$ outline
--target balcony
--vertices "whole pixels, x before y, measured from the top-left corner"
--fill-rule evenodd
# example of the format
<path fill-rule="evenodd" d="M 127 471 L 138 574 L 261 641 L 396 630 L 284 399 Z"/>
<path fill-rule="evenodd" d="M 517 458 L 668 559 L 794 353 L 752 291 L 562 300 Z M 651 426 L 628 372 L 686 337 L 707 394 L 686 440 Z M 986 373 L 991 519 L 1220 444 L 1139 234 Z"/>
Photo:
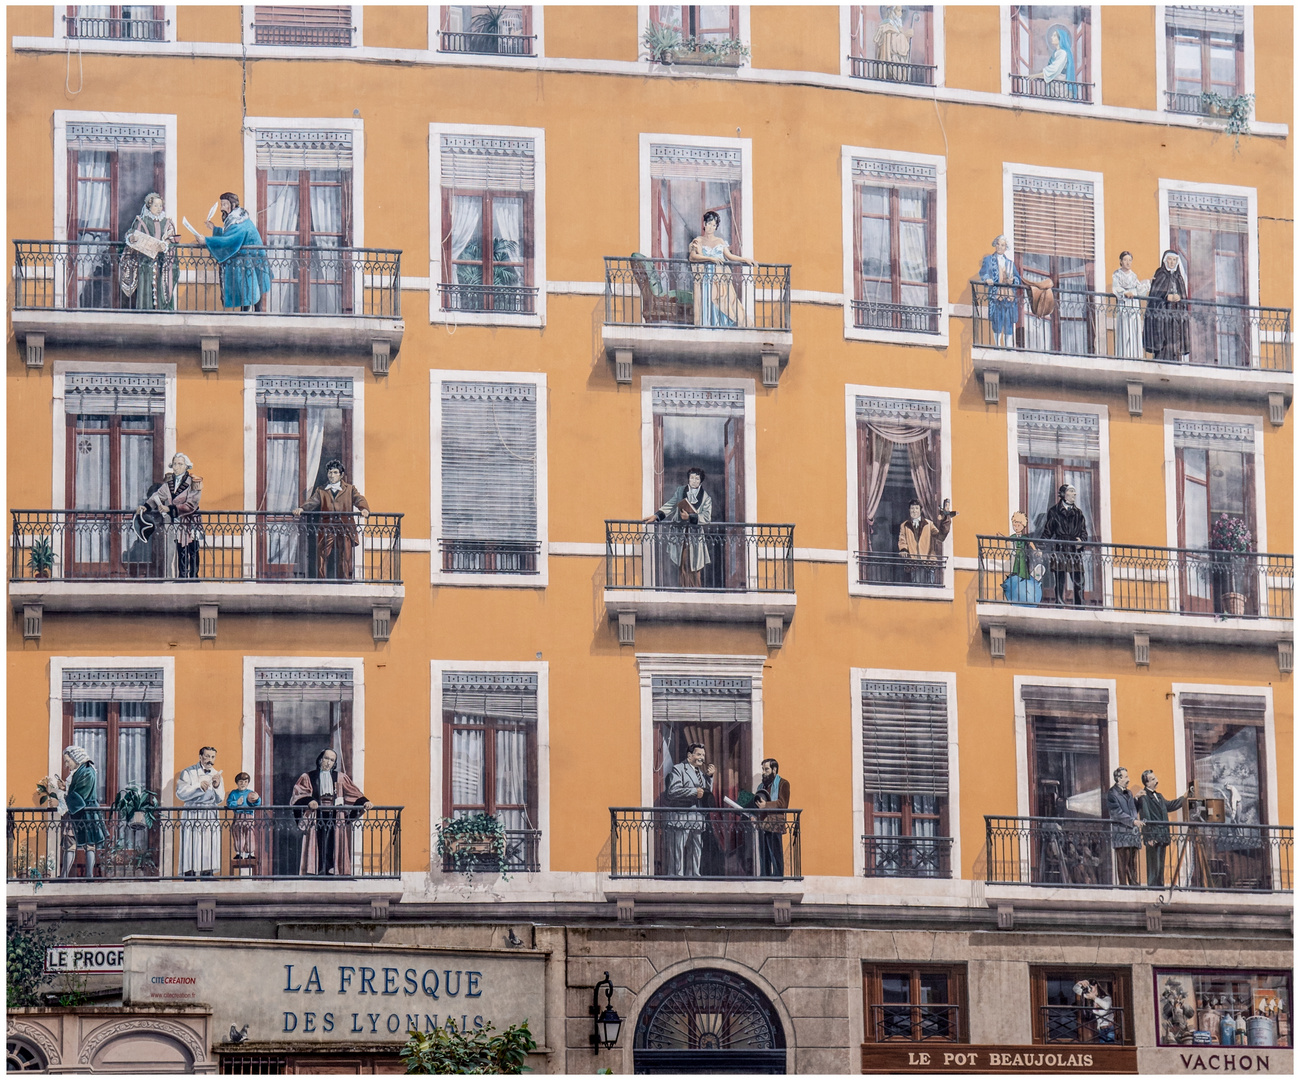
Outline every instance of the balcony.
<path fill-rule="evenodd" d="M 135 17 L 124 18 L 92 17 L 79 14 L 75 16 L 64 14 L 65 36 L 70 39 L 88 40 L 135 41 L 164 41 L 167 20 Z"/>
<path fill-rule="evenodd" d="M 209 866 L 214 869 L 204 879 L 296 879 L 333 883 L 339 880 L 401 878 L 400 807 L 347 808 L 334 811 L 338 821 L 328 824 L 323 816 L 314 828 L 334 830 L 341 862 L 332 874 L 304 873 L 304 839 L 313 833 L 312 812 L 302 807 L 276 806 L 257 808 L 250 815 L 223 809 L 199 811 L 169 806 L 128 815 L 107 808 L 97 811 L 106 838 L 95 849 L 93 877 L 86 878 L 85 849 L 76 849 L 72 817 L 56 818 L 52 809 L 10 808 L 7 812 L 7 882 L 12 883 L 84 883 L 114 880 L 133 882 L 123 887 L 124 893 L 138 893 L 141 881 L 183 881 Z M 346 845 L 337 842 L 340 829 L 348 839 Z"/>
<path fill-rule="evenodd" d="M 923 86 L 934 86 L 937 66 L 894 62 L 862 57 L 850 56 L 850 74 L 855 78 Z"/>
<path fill-rule="evenodd" d="M 1085 104 L 1091 104 L 1093 99 L 1093 83 L 1055 79 L 1049 82 L 1038 76 L 1010 74 L 1011 95 Z"/>
<path fill-rule="evenodd" d="M 504 834 L 505 840 L 504 861 L 506 874 L 539 872 L 541 868 L 539 854 L 541 830 L 515 830 L 505 829 Z M 445 873 L 498 874 L 501 870 L 501 864 L 494 852 L 486 851 L 460 856 L 458 868 L 456 856 L 448 852 L 443 858 L 442 868 Z"/>
<path fill-rule="evenodd" d="M 906 587 L 918 587 L 926 589 L 943 590 L 946 584 L 946 573 L 948 561 L 946 556 L 912 557 L 893 552 L 859 552 L 854 553 L 857 569 L 857 584 Z"/>
<path fill-rule="evenodd" d="M 1055 310 L 1049 318 L 1036 318 L 1029 309 L 1028 289 L 1022 286 L 994 286 L 972 280 L 972 357 L 975 371 L 984 377 L 987 400 L 990 372 L 1028 382 L 1122 389 L 1130 384 L 1166 386 L 1185 392 L 1258 400 L 1273 393 L 1289 399 L 1293 390 L 1290 309 L 1187 300 L 1185 310 L 1149 309 L 1146 297 L 1122 302 L 1111 294 L 1055 289 Z M 1172 339 L 1185 342 L 1188 351 L 1175 358 L 1163 357 L 1147 346 Z"/>
<path fill-rule="evenodd" d="M 604 323 L 601 336 L 608 357 L 614 361 L 617 382 L 631 383 L 633 362 L 680 362 L 694 365 L 714 363 L 761 366 L 764 386 L 776 386 L 792 345 L 790 265 L 732 263 L 720 268 L 716 264 L 636 255 L 630 258 L 606 257 Z"/>
<path fill-rule="evenodd" d="M 947 879 L 951 878 L 951 856 L 952 838 L 933 836 L 870 835 L 862 837 L 865 854 L 865 876 L 873 878 L 885 877 Z"/>
<path fill-rule="evenodd" d="M 866 1034 L 867 1041 L 877 1043 L 896 1042 L 907 1043 L 962 1042 L 961 1008 L 956 1004 L 935 1004 L 873 1004 L 869 1006 L 869 1028 Z"/>
<path fill-rule="evenodd" d="M 1120 885 L 1113 857 L 1111 822 L 1104 819 L 1081 817 L 1007 817 L 986 815 L 987 877 L 988 884 L 1090 888 L 1099 887 L 1159 891 L 1172 886 L 1184 890 L 1250 892 L 1289 892 L 1293 890 L 1292 869 L 1293 827 L 1172 821 L 1168 825 L 1168 847 L 1142 847 L 1136 872 L 1141 885 Z M 1162 860 L 1160 880 L 1168 885 L 1146 885 L 1151 868 L 1146 861 L 1154 856 Z"/>
<path fill-rule="evenodd" d="M 978 535 L 978 591 L 977 614 L 981 625 L 1034 634 L 1126 638 L 1140 633 L 1168 641 L 1272 646 L 1292 636 L 1294 575 L 1293 556 L 1089 542 L 1065 543 L 1032 539 L 1047 567 L 1037 590 L 1018 580 L 1004 589 L 1016 557 L 1015 544 L 1010 538 Z M 1075 577 L 1082 576 L 1083 589 L 1075 594 Z M 1056 596 L 1058 582 L 1064 595 Z"/>
<path fill-rule="evenodd" d="M 537 575 L 541 541 L 494 541 L 451 539 L 439 539 L 442 570 L 447 573 Z"/>
<path fill-rule="evenodd" d="M 280 8 L 274 21 L 267 21 L 261 9 L 255 9 L 255 14 L 263 18 L 250 24 L 253 34 L 252 44 L 264 46 L 316 47 L 351 47 L 354 28 L 349 25 L 351 14 L 350 8 Z"/>
<path fill-rule="evenodd" d="M 661 807 L 611 807 L 611 877 L 616 879 L 765 880 L 794 880 L 802 878 L 800 856 L 800 809 L 740 810 L 712 808 L 672 809 Z"/>
<path fill-rule="evenodd" d="M 1132 1042 L 1132 1035 L 1123 1008 L 1115 1007 L 1106 1010 L 1105 1019 L 1109 1021 L 1109 1025 L 1098 1025 L 1099 1018 L 1094 1008 L 1069 1005 L 1042 1005 L 1039 1010 L 1044 1044 L 1127 1044 Z"/>
<path fill-rule="evenodd" d="M 695 525 L 666 521 L 606 520 L 606 580 L 603 599 L 610 616 L 618 619 L 620 644 L 632 644 L 636 619 L 765 624 L 769 647 L 779 647 L 795 609 L 793 525 L 719 522 Z M 681 568 L 683 556 L 692 554 L 704 565 L 694 574 Z"/>
<path fill-rule="evenodd" d="M 854 300 L 851 303 L 855 327 L 859 329 L 883 330 L 938 335 L 941 331 L 941 309 L 937 307 L 886 303 Z"/>
<path fill-rule="evenodd" d="M 534 56 L 534 44 L 537 35 L 525 35 L 496 33 L 439 31 L 439 48 L 441 52 L 511 56 Z"/>
<path fill-rule="evenodd" d="M 442 311 L 448 312 L 492 313 L 516 315 L 534 315 L 538 312 L 536 302 L 538 291 L 537 287 L 471 284 L 454 284 L 440 283 L 438 286 Z"/>
<path fill-rule="evenodd" d="M 38 628 L 42 612 L 118 613 L 185 612 L 213 606 L 211 636 L 215 636 L 216 613 L 368 614 L 381 623 L 385 640 L 391 619 L 400 611 L 404 594 L 401 572 L 401 514 L 371 513 L 367 520 L 341 523 L 337 514 L 305 512 L 300 516 L 247 511 L 202 511 L 198 536 L 165 523 L 143 542 L 133 532 L 133 513 L 125 511 L 13 510 L 9 596 L 16 611 L 35 606 Z"/>
<path fill-rule="evenodd" d="M 222 266 L 210 257 L 204 245 L 174 244 L 164 256 L 162 308 L 137 309 L 120 288 L 123 260 L 137 258 L 123 243 L 103 241 L 70 242 L 17 240 L 15 244 L 13 327 L 17 337 L 38 336 L 41 343 L 200 348 L 216 362 L 217 346 L 205 345 L 205 338 L 240 348 L 299 348 L 326 351 L 382 352 L 385 361 L 399 350 L 404 330 L 400 307 L 400 250 L 287 246 L 250 248 Z M 232 275 L 271 283 L 253 310 L 224 307 L 224 280 Z M 32 342 L 28 342 L 28 364 L 33 365 Z"/>

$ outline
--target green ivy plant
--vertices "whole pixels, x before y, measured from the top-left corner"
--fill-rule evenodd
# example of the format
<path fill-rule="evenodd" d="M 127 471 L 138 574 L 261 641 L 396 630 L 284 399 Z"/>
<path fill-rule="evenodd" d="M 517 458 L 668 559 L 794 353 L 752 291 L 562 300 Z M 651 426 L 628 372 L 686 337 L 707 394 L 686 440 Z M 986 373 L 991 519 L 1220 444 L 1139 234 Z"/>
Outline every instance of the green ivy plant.
<path fill-rule="evenodd" d="M 485 1027 L 465 1032 L 459 1031 L 453 1020 L 448 1020 L 447 1027 L 425 1032 L 411 1030 L 399 1054 L 409 1074 L 439 1075 L 456 1074 L 494 1074 L 517 1075 L 531 1070 L 525 1063 L 527 1056 L 537 1045 L 526 1020 L 495 1035 L 491 1021 Z"/>
<path fill-rule="evenodd" d="M 1202 110 L 1210 116 L 1226 119 L 1224 132 L 1234 136 L 1234 148 L 1239 147 L 1239 136 L 1250 133 L 1249 119 L 1254 99 L 1254 94 L 1226 96 L 1211 92 L 1202 92 L 1201 97 Z"/>
<path fill-rule="evenodd" d="M 40 988 L 47 980 L 44 970 L 46 950 L 60 943 L 58 939 L 59 933 L 55 925 L 39 926 L 23 930 L 11 925 L 7 933 L 6 992 L 7 1009 L 42 1005 Z"/>
<path fill-rule="evenodd" d="M 444 818 L 434 827 L 437 834 L 437 854 L 444 859 L 449 856 L 455 871 L 471 875 L 476 868 L 480 868 L 485 858 L 495 860 L 497 868 L 503 878 L 508 876 L 505 849 L 505 830 L 497 815 L 477 813 L 456 818 Z M 485 845 L 489 846 L 489 851 L 482 850 Z"/>

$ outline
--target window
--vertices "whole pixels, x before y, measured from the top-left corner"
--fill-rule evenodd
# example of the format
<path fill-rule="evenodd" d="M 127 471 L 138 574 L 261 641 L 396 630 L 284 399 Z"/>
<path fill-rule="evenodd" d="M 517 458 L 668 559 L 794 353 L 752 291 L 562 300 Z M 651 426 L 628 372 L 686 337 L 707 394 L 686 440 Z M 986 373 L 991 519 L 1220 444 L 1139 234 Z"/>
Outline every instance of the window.
<path fill-rule="evenodd" d="M 1250 240 L 1247 199 L 1243 196 L 1176 190 L 1167 192 L 1170 245 L 1182 258 L 1182 270 L 1186 278 L 1188 297 L 1195 301 L 1188 312 L 1191 362 L 1239 367 L 1251 365 L 1251 321 L 1243 306 L 1249 304 Z"/>
<path fill-rule="evenodd" d="M 868 834 L 865 838 L 867 876 L 950 877 L 951 873 L 948 817 L 949 773 L 948 707 L 947 684 L 865 679 L 861 680 L 864 804 Z"/>
<path fill-rule="evenodd" d="M 1071 1043 L 1130 1045 L 1134 1043 L 1131 977 L 1129 970 L 1071 966 L 1058 968 L 1030 967 L 1032 1014 L 1033 1039 L 1036 1044 Z"/>
<path fill-rule="evenodd" d="M 1092 8 L 1088 6 L 1013 6 L 1010 10 L 1011 93 L 1065 101 L 1089 103 L 1093 100 L 1091 53 Z"/>
<path fill-rule="evenodd" d="M 897 399 L 860 395 L 855 398 L 857 458 L 858 582 L 866 584 L 945 586 L 945 555 L 948 524 L 942 517 L 942 403 L 934 400 Z M 910 525 L 910 502 L 920 502 L 922 522 L 930 521 L 936 528 L 915 530 Z"/>
<path fill-rule="evenodd" d="M 533 26 L 534 11 L 532 5 L 499 7 L 466 5 L 443 5 L 440 12 L 439 49 L 445 52 L 479 53 L 514 56 L 530 56 L 535 54 Z"/>
<path fill-rule="evenodd" d="M 165 6 L 145 5 L 68 5 L 64 17 L 66 38 L 144 41 L 161 41 L 166 39 Z"/>
<path fill-rule="evenodd" d="M 849 10 L 850 55 L 851 75 L 863 78 L 932 86 L 935 81 L 934 38 L 935 8 L 927 6 L 894 8 L 877 5 L 851 5 Z"/>
<path fill-rule="evenodd" d="M 939 333 L 938 276 L 936 253 L 936 167 L 927 165 L 853 158 L 854 183 L 855 319 L 856 326 Z"/>
<path fill-rule="evenodd" d="M 966 974 L 964 966 L 917 966 L 902 963 L 864 966 L 865 1042 L 965 1042 L 969 1040 L 966 1000 Z"/>
<path fill-rule="evenodd" d="M 131 528 L 132 515 L 163 472 L 163 419 L 165 407 L 165 375 L 68 372 L 64 378 L 64 405 L 66 436 L 65 504 L 70 513 L 65 536 L 65 564 L 76 577 L 155 576 L 162 571 L 154 560 L 164 547 L 138 541 Z"/>
<path fill-rule="evenodd" d="M 506 857 L 520 872 L 538 869 L 538 675 L 534 673 L 445 671 L 442 676 L 444 815 L 450 819 L 481 813 L 498 816 L 506 833 Z"/>
<path fill-rule="evenodd" d="M 1095 250 L 1095 189 L 1091 181 L 1015 174 L 1012 182 L 1014 258 L 1027 286 L 1049 278 L 1055 287 L 1057 298 L 1054 312 L 1044 318 L 1035 316 L 1023 297 L 1021 303 L 1023 326 L 1016 329 L 1017 346 L 1034 350 L 1080 356 L 1093 353 L 1095 328 L 1088 316 L 1087 297 L 1070 298 L 1070 293 L 1086 293 L 1094 286 Z"/>
<path fill-rule="evenodd" d="M 440 406 L 440 448 L 441 566 L 443 573 L 474 574 L 538 575 L 540 546 L 538 485 L 543 482 L 538 463 L 539 419 L 543 412 L 544 383 L 488 382 L 446 379 L 435 386 Z"/>
<path fill-rule="evenodd" d="M 656 258 L 686 259 L 690 243 L 701 232 L 703 215 L 710 210 L 719 216 L 717 232 L 736 255 L 744 251 L 742 200 L 742 150 L 738 147 L 680 145 L 652 142 L 649 147 L 651 226 L 651 254 Z"/>
<path fill-rule="evenodd" d="M 1166 74 L 1167 79 L 1166 108 L 1172 112 L 1201 114 L 1208 111 L 1209 104 L 1201 95 L 1214 94 L 1226 99 L 1244 94 L 1244 7 L 1166 6 L 1165 11 Z"/>
<path fill-rule="evenodd" d="M 1293 1046 L 1292 984 L 1291 973 L 1286 971 L 1227 970 L 1174 970 L 1156 968 L 1153 972 L 1157 1005 L 1157 1046 L 1192 1046 L 1194 1032 L 1203 1031 L 1211 1033 L 1212 1045 L 1289 1048 Z M 1247 1033 L 1243 1041 L 1237 1033 L 1243 1026 Z"/>
<path fill-rule="evenodd" d="M 340 252 L 353 244 L 353 132 L 258 129 L 255 133 L 257 169 L 258 227 L 267 247 L 291 250 L 269 254 L 273 281 L 268 310 L 283 314 L 345 314 L 353 312 L 353 268 L 348 256 Z"/>
<path fill-rule="evenodd" d="M 443 134 L 440 139 L 442 222 L 440 303 L 444 310 L 484 311 L 532 315 L 537 310 L 534 271 L 534 209 L 535 139 Z"/>
<path fill-rule="evenodd" d="M 683 47 L 673 52 L 676 59 L 689 61 L 692 53 L 708 54 L 707 45 L 716 48 L 724 43 L 741 40 L 739 6 L 714 5 L 650 6 L 650 26 L 674 30 L 682 41 Z M 734 66 L 739 64 L 741 58 L 733 52 L 722 51 L 723 62 Z"/>
<path fill-rule="evenodd" d="M 254 9 L 253 44 L 304 47 L 347 47 L 353 45 L 353 8 L 349 6 L 314 6 L 256 5 Z"/>

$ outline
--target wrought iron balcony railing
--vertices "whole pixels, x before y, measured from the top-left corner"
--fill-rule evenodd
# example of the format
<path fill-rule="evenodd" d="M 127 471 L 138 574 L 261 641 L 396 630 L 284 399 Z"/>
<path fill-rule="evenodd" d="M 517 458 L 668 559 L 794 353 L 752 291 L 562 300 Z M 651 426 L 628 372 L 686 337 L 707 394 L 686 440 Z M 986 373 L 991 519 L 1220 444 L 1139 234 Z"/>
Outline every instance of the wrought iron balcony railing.
<path fill-rule="evenodd" d="M 1166 111 L 1183 114 L 1208 115 L 1208 104 L 1200 91 L 1190 93 L 1166 90 Z"/>
<path fill-rule="evenodd" d="M 516 314 L 535 314 L 538 289 L 534 287 L 495 285 L 439 283 L 438 287 L 443 311 L 488 312 Z"/>
<path fill-rule="evenodd" d="M 852 305 L 855 326 L 862 329 L 881 329 L 908 332 L 936 334 L 940 332 L 941 309 L 937 307 L 898 304 L 853 300 Z"/>
<path fill-rule="evenodd" d="M 692 808 L 684 809 L 665 807 L 611 807 L 611 878 L 801 879 L 800 810 Z"/>
<path fill-rule="evenodd" d="M 535 873 L 540 871 L 539 845 L 542 834 L 540 830 L 507 830 L 505 834 L 504 862 L 507 873 Z M 450 853 L 444 855 L 442 869 L 448 873 L 458 872 L 495 874 L 501 870 L 501 864 L 496 855 L 489 852 L 476 852 L 468 856 L 461 855 L 459 861 Z"/>
<path fill-rule="evenodd" d="M 1173 613 L 1191 616 L 1289 619 L 1293 617 L 1294 561 L 1291 555 L 1083 542 L 1030 539 L 1045 570 L 1039 583 L 1013 574 L 1020 542 L 1004 537 L 978 535 L 979 601 L 1056 609 L 1062 607 L 1148 613 Z"/>
<path fill-rule="evenodd" d="M 177 807 L 159 808 L 130 815 L 104 807 L 58 818 L 53 809 L 11 808 L 7 811 L 7 881 L 32 882 L 107 880 L 178 880 L 190 877 L 318 878 L 332 881 L 349 878 L 400 878 L 401 865 L 400 807 L 374 806 L 367 810 L 358 806 L 312 811 L 304 806 L 269 806 L 242 813 L 222 808 L 194 810 Z M 86 852 L 94 853 L 92 876 L 88 878 Z"/>
<path fill-rule="evenodd" d="M 866 835 L 862 838 L 865 852 L 865 877 L 948 878 L 952 876 L 950 860 L 952 837 Z"/>
<path fill-rule="evenodd" d="M 1086 1005 L 1044 1005 L 1039 1008 L 1044 1043 L 1096 1044 L 1127 1044 L 1130 1038 L 1123 1008 L 1113 1007 L 1100 1012 L 1094 1007 Z"/>
<path fill-rule="evenodd" d="M 1011 95 L 1041 98 L 1082 103 L 1092 103 L 1093 83 L 1055 79 L 1049 82 L 1038 76 L 1011 74 Z"/>
<path fill-rule="evenodd" d="M 960 1006 L 948 1004 L 871 1004 L 870 1009 L 870 1027 L 867 1033 L 867 1041 L 880 1042 L 957 1042 L 961 1041 Z"/>
<path fill-rule="evenodd" d="M 149 18 L 128 18 L 92 17 L 79 14 L 75 16 L 63 14 L 66 37 L 87 40 L 163 41 L 165 37 L 166 20 Z"/>
<path fill-rule="evenodd" d="M 145 540 L 135 531 L 132 511 L 93 511 L 13 510 L 12 521 L 10 581 L 140 581 L 305 582 L 401 584 L 401 513 L 372 513 L 363 522 L 360 516 L 308 511 L 297 517 L 291 514 L 244 511 L 201 511 L 196 522 L 160 523 Z"/>
<path fill-rule="evenodd" d="M 722 264 L 677 258 L 636 257 L 605 257 L 605 324 L 702 328 L 722 331 L 735 329 L 790 330 L 790 265 L 786 264 Z"/>
<path fill-rule="evenodd" d="M 216 262 L 203 244 L 174 244 L 160 257 L 163 266 L 153 274 L 158 283 L 152 308 L 136 308 L 137 299 L 147 294 L 142 281 L 130 297 L 120 289 L 123 262 L 140 258 L 121 242 L 97 240 L 65 241 L 15 240 L 14 303 L 15 309 L 80 310 L 123 310 L 232 313 L 263 315 L 340 316 L 400 318 L 400 250 L 295 246 L 250 247 L 222 265 Z M 263 290 L 260 301 L 249 311 L 224 306 L 224 285 L 234 279 L 246 294 L 250 288 Z"/>
<path fill-rule="evenodd" d="M 870 58 L 850 56 L 851 76 L 858 78 L 916 85 L 933 86 L 937 67 L 932 65 L 901 63 Z"/>
<path fill-rule="evenodd" d="M 793 525 L 717 522 L 695 525 L 667 520 L 648 523 L 634 520 L 606 520 L 606 587 L 610 589 L 669 591 L 701 590 L 719 592 L 794 592 Z"/>
<path fill-rule="evenodd" d="M 444 572 L 459 573 L 503 573 L 521 575 L 538 574 L 538 560 L 541 546 L 540 541 L 491 541 L 450 539 L 444 538 L 439 541 L 442 553 L 442 568 Z"/>
<path fill-rule="evenodd" d="M 1188 299 L 1173 307 L 1161 300 L 1153 307 L 1147 297 L 1121 299 L 1113 294 L 1056 289 L 1054 313 L 1042 319 L 1031 312 L 1027 287 L 972 281 L 973 346 L 1083 357 L 1101 357 L 1277 371 L 1291 371 L 1290 309 L 1253 306 Z"/>
<path fill-rule="evenodd" d="M 440 51 L 446 52 L 488 54 L 518 56 L 533 56 L 535 35 L 527 35 L 473 32 L 440 31 Z"/>
<path fill-rule="evenodd" d="M 1106 819 L 1083 817 L 1010 817 L 986 815 L 987 883 L 1081 887 L 1168 888 L 1262 892 L 1288 892 L 1293 890 L 1292 870 L 1293 827 L 1283 826 L 1190 822 L 1144 823 L 1141 828 L 1145 843 L 1137 857 L 1136 882 L 1125 882 L 1113 848 L 1117 826 Z"/>
<path fill-rule="evenodd" d="M 946 556 L 915 557 L 889 552 L 854 552 L 858 565 L 858 584 L 942 587 L 945 583 Z"/>
<path fill-rule="evenodd" d="M 253 23 L 254 45 L 317 47 L 349 47 L 353 44 L 352 37 L 355 28 L 348 26 L 269 23 Z M 303 8 L 306 13 L 310 8 Z"/>

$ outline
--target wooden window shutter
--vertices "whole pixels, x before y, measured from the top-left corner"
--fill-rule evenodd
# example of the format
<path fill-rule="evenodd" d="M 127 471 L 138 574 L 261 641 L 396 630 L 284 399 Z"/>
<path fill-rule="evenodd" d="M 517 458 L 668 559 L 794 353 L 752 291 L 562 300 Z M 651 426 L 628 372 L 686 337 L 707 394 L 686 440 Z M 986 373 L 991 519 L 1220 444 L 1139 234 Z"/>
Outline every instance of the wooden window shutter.
<path fill-rule="evenodd" d="M 864 790 L 868 792 L 917 794 L 947 797 L 949 784 L 947 684 L 905 682 L 864 679 L 862 683 L 863 767 Z"/>
<path fill-rule="evenodd" d="M 1018 255 L 1031 254 L 1091 261 L 1095 256 L 1095 211 L 1093 186 L 1090 182 L 1018 175 L 1013 178 L 1014 247 Z"/>

